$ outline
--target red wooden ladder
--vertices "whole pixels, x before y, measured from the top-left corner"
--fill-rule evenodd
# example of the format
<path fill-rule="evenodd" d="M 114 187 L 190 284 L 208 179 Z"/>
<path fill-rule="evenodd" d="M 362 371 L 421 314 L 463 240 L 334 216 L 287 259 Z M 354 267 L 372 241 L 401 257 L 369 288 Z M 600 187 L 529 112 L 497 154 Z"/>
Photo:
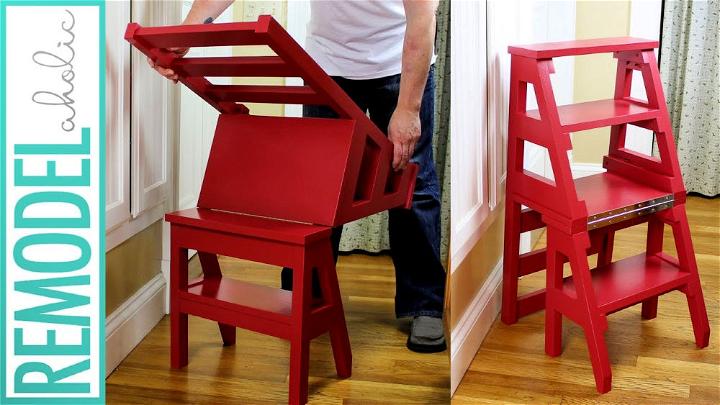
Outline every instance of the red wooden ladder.
<path fill-rule="evenodd" d="M 517 46 L 511 46 L 511 74 L 502 320 L 506 324 L 516 323 L 519 317 L 545 309 L 545 352 L 551 356 L 561 355 L 562 315 L 581 325 L 585 333 L 598 391 L 604 393 L 611 389 L 611 371 L 604 336 L 608 314 L 642 302 L 642 318 L 649 319 L 656 317 L 658 296 L 674 290 L 686 293 L 697 347 L 708 346 L 710 331 L 685 210 L 686 195 L 677 158 L 669 119 L 654 52 L 657 41 L 623 37 Z M 556 106 L 550 79 L 554 71 L 552 58 L 558 57 L 611 52 L 618 61 L 614 98 L 562 106 Z M 606 172 L 573 180 L 568 154 L 571 133 L 606 126 L 611 126 L 609 151 L 602 162 Z M 614 231 L 642 223 L 648 223 L 646 252 L 629 258 L 612 261 Z M 546 148 L 554 175 L 554 181 L 523 169 L 523 155 L 526 141 Z M 655 133 L 659 157 L 646 156 L 625 147 L 627 125 L 649 129 Z M 519 254 L 520 233 L 547 227 L 547 248 Z M 518 278 L 546 269 L 546 288 L 518 297 Z M 629 97 L 634 70 L 641 73 L 648 101 Z M 672 229 L 678 254 L 677 259 L 662 251 L 664 225 Z M 530 111 L 526 108 L 528 84 L 534 87 L 538 109 Z M 591 270 L 587 256 L 598 253 L 597 266 Z M 563 278 L 563 265 L 570 262 L 571 276 Z"/>
<path fill-rule="evenodd" d="M 157 64 L 175 70 L 180 81 L 220 112 L 197 207 L 165 215 L 171 226 L 171 367 L 178 368 L 188 365 L 188 314 L 217 321 L 224 344 L 234 344 L 236 327 L 290 340 L 289 404 L 307 403 L 310 340 L 329 331 L 338 376 L 350 377 L 352 359 L 330 239 L 332 227 L 391 208 L 410 205 L 418 167 L 415 163 L 398 172 L 391 170 L 392 144 L 343 91 L 270 16 L 261 16 L 257 22 L 143 28 L 134 23 L 128 25 L 125 38 Z M 293 268 L 293 292 L 241 282 L 222 275 L 217 254 Z M 325 105 L 337 112 L 337 119 L 252 116 L 242 102 Z M 267 45 L 275 56 L 181 57 L 165 49 L 176 47 L 243 46 L 248 45 Z M 218 85 L 210 82 L 207 77 L 302 77 L 304 86 Z M 187 250 L 197 249 L 204 276 L 188 282 Z M 313 303 L 311 289 L 313 269 L 318 275 L 322 291 L 322 301 Z"/>

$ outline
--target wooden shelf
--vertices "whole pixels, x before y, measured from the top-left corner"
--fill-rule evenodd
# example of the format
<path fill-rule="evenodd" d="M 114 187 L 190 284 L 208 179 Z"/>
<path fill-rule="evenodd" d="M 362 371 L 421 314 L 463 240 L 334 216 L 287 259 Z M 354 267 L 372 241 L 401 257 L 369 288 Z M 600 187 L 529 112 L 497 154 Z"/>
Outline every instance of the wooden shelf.
<path fill-rule="evenodd" d="M 618 261 L 607 266 L 597 268 L 592 271 L 592 283 L 599 309 L 606 314 L 637 304 L 648 298 L 669 292 L 687 283 L 690 273 L 681 271 L 675 259 L 663 254 L 646 257 L 645 253 Z M 563 292 L 572 297 L 576 297 L 575 285 L 572 277 L 568 277 L 564 280 Z"/>
<path fill-rule="evenodd" d="M 640 103 L 627 100 L 620 100 L 610 99 L 558 106 L 558 112 L 563 132 L 574 132 L 620 124 L 648 120 L 658 117 L 659 110 L 650 108 Z M 532 110 L 527 112 L 528 117 L 536 120 L 540 120 L 540 114 L 538 110 Z"/>

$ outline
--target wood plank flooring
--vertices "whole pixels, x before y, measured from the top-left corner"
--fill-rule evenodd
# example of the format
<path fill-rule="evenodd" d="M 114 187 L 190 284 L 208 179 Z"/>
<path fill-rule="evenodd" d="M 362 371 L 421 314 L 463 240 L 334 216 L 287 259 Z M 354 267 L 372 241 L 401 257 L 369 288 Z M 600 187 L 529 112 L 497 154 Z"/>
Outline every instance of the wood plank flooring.
<path fill-rule="evenodd" d="M 337 379 L 327 336 L 314 340 L 311 346 L 309 404 L 449 404 L 449 365 L 447 352 L 432 354 L 417 354 L 405 349 L 408 322 L 394 319 L 394 274 L 391 260 L 386 256 L 353 255 L 340 257 L 339 274 L 354 359 L 352 378 L 344 380 Z M 173 371 L 169 366 L 169 318 L 164 318 L 107 380 L 107 404 L 287 404 L 287 388 L 289 345 L 286 341 L 238 329 L 237 345 L 223 348 L 216 323 L 190 316 L 189 367 Z M 269 286 L 279 286 L 279 269 L 268 266 L 221 257 L 221 265 L 228 276 Z M 199 272 L 194 259 L 190 264 Z"/>
<path fill-rule="evenodd" d="M 496 320 L 454 396 L 452 404 L 516 403 L 539 404 L 720 404 L 720 320 L 720 198 L 708 199 L 690 196 L 687 209 L 711 327 L 710 347 L 700 350 L 695 345 L 685 296 L 677 291 L 660 297 L 657 319 L 642 322 L 638 305 L 608 316 L 609 326 L 606 336 L 613 374 L 613 390 L 603 395 L 596 393 L 592 371 L 582 330 L 564 317 L 564 352 L 555 359 L 544 354 L 544 313 L 540 312 L 521 319 L 516 325 L 508 326 Z M 639 253 L 644 250 L 646 227 L 642 226 L 622 231 L 616 235 L 614 259 Z M 544 287 L 544 272 L 524 278 L 521 282 L 521 293 Z M 674 254 L 675 250 L 671 234 L 666 226 L 665 250 Z M 540 238 L 539 244 L 544 244 L 544 238 Z"/>

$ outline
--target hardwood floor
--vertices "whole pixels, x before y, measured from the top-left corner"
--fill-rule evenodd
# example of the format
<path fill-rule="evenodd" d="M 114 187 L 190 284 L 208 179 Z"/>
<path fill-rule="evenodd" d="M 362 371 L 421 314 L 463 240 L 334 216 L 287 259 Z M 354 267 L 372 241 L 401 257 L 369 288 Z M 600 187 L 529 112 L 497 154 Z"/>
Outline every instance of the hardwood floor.
<path fill-rule="evenodd" d="M 405 346 L 408 322 L 394 320 L 394 274 L 391 260 L 386 256 L 353 255 L 340 257 L 339 276 L 353 352 L 353 376 L 345 380 L 337 379 L 327 336 L 314 340 L 311 346 L 309 404 L 449 404 L 449 366 L 447 353 L 421 354 L 410 352 Z M 169 318 L 163 319 L 107 380 L 107 404 L 266 404 L 287 403 L 287 387 L 289 346 L 286 341 L 238 329 L 236 346 L 223 347 L 217 325 L 213 322 L 190 316 L 189 367 L 173 371 L 169 366 Z M 279 286 L 279 269 L 222 257 L 221 264 L 226 275 L 264 285 Z M 191 263 L 197 273 L 197 263 Z"/>
<path fill-rule="evenodd" d="M 608 316 L 609 326 L 606 337 L 613 373 L 613 389 L 603 396 L 596 392 L 592 371 L 582 330 L 564 317 L 564 352 L 555 359 L 544 354 L 544 313 L 540 312 L 521 319 L 516 325 L 508 326 L 496 320 L 454 396 L 452 404 L 511 403 L 544 404 L 624 403 L 631 404 L 720 404 L 720 347 L 718 337 L 720 333 L 719 308 L 720 284 L 720 198 L 710 199 L 690 196 L 687 209 L 711 327 L 710 346 L 702 350 L 695 348 L 686 299 L 682 293 L 672 292 L 660 298 L 657 319 L 641 321 L 639 305 Z M 646 227 L 638 227 L 617 233 L 614 259 L 637 254 L 644 249 Z M 524 292 L 544 286 L 544 272 L 522 279 L 521 288 Z M 666 226 L 665 250 L 675 253 L 671 235 Z"/>

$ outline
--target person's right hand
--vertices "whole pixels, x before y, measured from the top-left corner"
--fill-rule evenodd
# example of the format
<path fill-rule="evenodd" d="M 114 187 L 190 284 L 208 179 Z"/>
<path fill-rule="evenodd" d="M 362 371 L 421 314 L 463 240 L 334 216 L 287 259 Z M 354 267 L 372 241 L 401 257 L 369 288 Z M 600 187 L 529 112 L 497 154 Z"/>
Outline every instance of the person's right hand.
<path fill-rule="evenodd" d="M 165 68 L 154 63 L 152 59 L 148 57 L 147 60 L 150 66 L 163 76 L 177 84 L 178 79 L 178 75 L 171 69 Z M 181 57 L 185 55 L 189 50 L 189 48 L 168 48 L 167 51 L 171 52 Z"/>

